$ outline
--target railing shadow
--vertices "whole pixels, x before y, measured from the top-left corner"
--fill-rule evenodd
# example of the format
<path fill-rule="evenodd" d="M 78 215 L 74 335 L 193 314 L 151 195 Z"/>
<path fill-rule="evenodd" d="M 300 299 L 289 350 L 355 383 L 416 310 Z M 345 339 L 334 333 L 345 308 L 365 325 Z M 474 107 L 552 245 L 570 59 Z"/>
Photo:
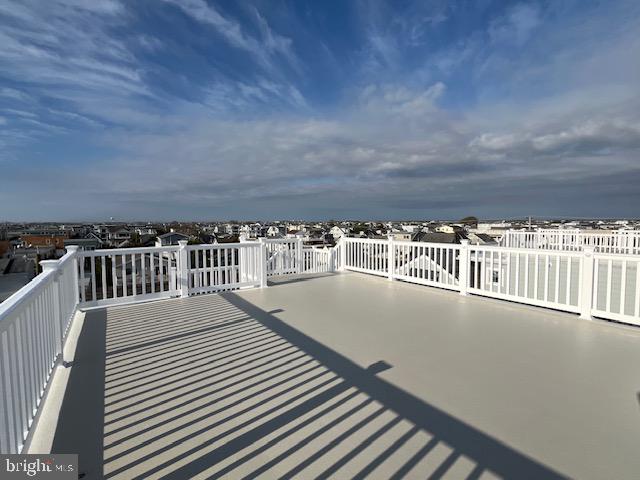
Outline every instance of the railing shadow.
<path fill-rule="evenodd" d="M 268 285 L 273 286 L 280 286 L 298 283 L 317 279 L 317 278 L 333 276 L 339 275 L 339 273 L 329 272 L 323 272 L 325 273 L 301 274 L 297 276 L 285 275 L 269 277 L 268 280 Z"/>
<path fill-rule="evenodd" d="M 91 478 L 230 478 L 439 478 L 466 467 L 463 477 L 476 478 L 487 472 L 505 478 L 564 478 L 562 475 L 381 378 L 378 374 L 392 367 L 381 360 L 365 368 L 275 317 L 279 310 L 266 312 L 234 293 L 164 301 L 165 307 L 146 312 L 140 306 L 91 312 L 85 321 L 58 425 L 53 452 L 80 454 L 81 469 Z M 162 326 L 161 335 L 148 339 L 155 323 Z M 167 314 L 173 318 L 173 330 L 165 330 Z M 206 312 L 194 320 L 190 312 Z"/>

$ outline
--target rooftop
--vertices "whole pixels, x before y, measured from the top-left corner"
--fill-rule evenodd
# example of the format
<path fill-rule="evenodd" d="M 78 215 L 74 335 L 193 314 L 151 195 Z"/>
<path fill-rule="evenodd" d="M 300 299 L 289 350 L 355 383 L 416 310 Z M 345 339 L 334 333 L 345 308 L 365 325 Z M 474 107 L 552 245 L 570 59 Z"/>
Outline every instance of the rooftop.
<path fill-rule="evenodd" d="M 73 365 L 59 381 L 68 385 L 53 385 L 31 447 L 55 452 L 80 452 L 81 470 L 90 478 L 249 478 L 433 478 L 631 478 L 640 470 L 637 391 L 640 329 L 577 319 L 575 315 L 370 276 L 348 272 L 270 278 L 270 287 L 88 310 L 77 317 L 65 348 Z"/>

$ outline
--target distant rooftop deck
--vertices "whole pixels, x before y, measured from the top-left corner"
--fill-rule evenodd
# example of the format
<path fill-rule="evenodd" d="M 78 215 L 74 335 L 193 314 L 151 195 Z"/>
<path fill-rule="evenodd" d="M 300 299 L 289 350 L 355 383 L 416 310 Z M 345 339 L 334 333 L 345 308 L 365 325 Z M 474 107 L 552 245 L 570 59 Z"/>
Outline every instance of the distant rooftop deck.
<path fill-rule="evenodd" d="M 640 470 L 640 439 L 637 371 L 640 364 L 640 329 L 577 320 L 575 315 L 472 296 L 354 273 L 272 278 L 269 288 L 173 299 L 88 311 L 85 316 L 53 442 L 52 452 L 79 453 L 84 478 L 305 478 L 558 478 L 634 478 Z"/>

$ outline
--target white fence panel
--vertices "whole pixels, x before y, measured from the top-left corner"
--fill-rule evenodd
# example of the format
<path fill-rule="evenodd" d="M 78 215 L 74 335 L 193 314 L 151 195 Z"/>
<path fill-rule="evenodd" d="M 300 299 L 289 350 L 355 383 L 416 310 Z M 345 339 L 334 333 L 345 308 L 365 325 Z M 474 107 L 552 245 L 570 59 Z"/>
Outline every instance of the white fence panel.
<path fill-rule="evenodd" d="M 640 257 L 636 256 L 632 257 L 622 255 L 594 254 L 594 292 L 592 300 L 592 315 L 612 320 L 640 325 Z"/>
<path fill-rule="evenodd" d="M 469 257 L 469 279 L 468 292 L 470 293 L 572 312 L 579 313 L 581 262 L 581 253 L 524 249 L 511 249 L 500 247 L 471 246 Z"/>
<path fill-rule="evenodd" d="M 331 248 L 332 249 L 326 248 L 303 248 L 302 265 L 302 273 L 320 273 L 333 272 L 335 267 L 337 249 Z"/>
<path fill-rule="evenodd" d="M 198 294 L 258 286 L 260 285 L 260 275 L 262 267 L 260 263 L 260 250 L 263 246 L 257 242 L 243 242 L 245 243 L 198 245 L 191 245 L 186 247 L 187 251 L 188 289 L 189 294 Z"/>
<path fill-rule="evenodd" d="M 75 250 L 66 254 L 61 260 L 41 262 L 45 271 L 0 305 L 0 453 L 18 453 L 22 450 L 59 356 L 62 352 L 65 337 L 75 312 L 77 303 L 76 255 Z"/>
<path fill-rule="evenodd" d="M 344 259 L 344 268 L 348 270 L 377 275 L 388 276 L 389 244 L 388 240 L 369 239 L 349 238 L 343 237 Z"/>
<path fill-rule="evenodd" d="M 300 272 L 301 254 L 302 242 L 296 239 L 264 239 L 263 242 L 267 251 L 267 276 L 293 274 Z"/>
<path fill-rule="evenodd" d="M 393 278 L 405 281 L 455 290 L 459 290 L 459 281 L 460 267 L 459 263 L 460 245 L 414 242 L 397 242 L 393 241 L 394 250 L 393 259 Z"/>
<path fill-rule="evenodd" d="M 79 252 L 79 268 L 80 302 L 82 307 L 94 307 L 148 300 L 174 297 L 179 295 L 178 282 L 179 259 L 177 246 L 116 249 L 108 249 Z"/>
<path fill-rule="evenodd" d="M 501 240 L 501 245 L 510 248 L 528 248 L 567 251 L 581 251 L 586 247 L 593 247 L 597 252 L 636 255 L 640 254 L 640 231 L 624 230 L 606 232 L 573 230 L 562 230 L 543 229 L 533 232 L 510 230 L 504 234 Z"/>

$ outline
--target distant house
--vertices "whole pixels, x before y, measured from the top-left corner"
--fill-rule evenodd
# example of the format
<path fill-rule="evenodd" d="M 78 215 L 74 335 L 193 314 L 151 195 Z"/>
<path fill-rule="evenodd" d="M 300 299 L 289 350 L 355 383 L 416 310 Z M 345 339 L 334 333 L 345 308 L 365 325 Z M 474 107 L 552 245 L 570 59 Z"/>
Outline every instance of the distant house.
<path fill-rule="evenodd" d="M 157 247 L 165 246 L 178 245 L 179 240 L 189 240 L 189 236 L 181 233 L 175 232 L 170 232 L 165 234 L 158 236 L 155 243 Z"/>
<path fill-rule="evenodd" d="M 441 233 L 455 233 L 460 232 L 464 230 L 462 226 L 455 224 L 447 225 L 449 224 L 445 225 L 441 225 L 435 228 L 435 231 Z"/>
<path fill-rule="evenodd" d="M 498 245 L 498 243 L 491 235 L 484 233 L 466 233 L 467 237 L 469 240 L 470 244 L 479 245 Z"/>
<path fill-rule="evenodd" d="M 347 232 L 342 228 L 338 226 L 334 226 L 328 231 L 329 235 L 331 235 L 333 239 L 337 241 L 338 239 L 347 235 Z"/>
<path fill-rule="evenodd" d="M 383 234 L 379 231 L 373 230 L 368 228 L 360 233 L 361 238 L 376 239 L 384 239 L 384 240 L 388 239 L 388 235 Z M 407 232 L 396 232 L 394 235 L 394 240 L 410 240 L 411 234 Z"/>
<path fill-rule="evenodd" d="M 122 245 L 126 242 L 130 241 L 132 236 L 132 232 L 129 228 L 121 226 L 113 226 L 108 228 L 107 241 L 113 246 L 118 246 Z"/>
<path fill-rule="evenodd" d="M 419 232 L 415 234 L 412 240 L 416 242 L 438 243 L 449 244 L 460 244 L 462 239 L 467 239 L 466 234 L 460 231 L 458 232 Z"/>
<path fill-rule="evenodd" d="M 266 232 L 266 236 L 269 237 L 281 237 L 282 235 L 281 228 L 277 226 L 273 225 L 267 227 Z"/>
<path fill-rule="evenodd" d="M 63 249 L 65 239 L 68 239 L 68 233 L 61 231 L 27 230 L 20 235 L 20 237 L 25 247 L 48 247 L 52 246 L 56 249 Z"/>
<path fill-rule="evenodd" d="M 136 233 L 141 236 L 154 236 L 154 238 L 157 234 L 157 232 L 155 228 L 144 226 L 146 227 L 137 227 L 134 229 L 135 233 Z"/>
<path fill-rule="evenodd" d="M 412 234 L 408 232 L 402 231 L 394 231 L 387 234 L 391 236 L 392 236 L 395 241 L 410 241 L 412 237 Z M 370 238 L 388 238 L 388 235 L 387 237 L 381 236 L 383 237 L 367 237 Z"/>
<path fill-rule="evenodd" d="M 96 237 L 92 238 L 83 238 L 67 239 L 64 241 L 64 245 L 65 249 L 70 246 L 78 246 L 81 250 L 88 251 L 95 250 L 101 247 L 102 242 L 99 238 Z"/>
<path fill-rule="evenodd" d="M 239 235 L 235 234 L 230 234 L 226 235 L 220 234 L 222 235 L 216 235 L 215 238 L 215 242 L 213 243 L 236 243 L 240 241 Z"/>

